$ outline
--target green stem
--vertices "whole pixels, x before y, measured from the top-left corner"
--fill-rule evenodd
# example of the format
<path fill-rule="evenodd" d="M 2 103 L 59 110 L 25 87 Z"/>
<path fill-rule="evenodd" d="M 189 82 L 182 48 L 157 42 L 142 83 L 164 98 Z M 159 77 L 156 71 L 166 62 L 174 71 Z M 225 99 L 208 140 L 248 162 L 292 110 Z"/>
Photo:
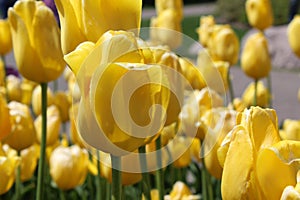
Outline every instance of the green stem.
<path fill-rule="evenodd" d="M 112 172 L 112 185 L 111 189 L 112 193 L 112 200 L 121 200 L 122 196 L 122 192 L 121 175 L 121 171 L 119 170 L 121 167 L 121 157 L 117 156 L 115 156 L 111 154 Z"/>
<path fill-rule="evenodd" d="M 15 200 L 20 200 L 21 198 L 21 166 L 20 164 L 17 168 L 16 180 L 15 185 L 16 183 L 16 193 Z M 20 152 L 22 151 L 18 151 L 18 155 L 20 158 L 21 154 Z"/>
<path fill-rule="evenodd" d="M 41 94 L 42 104 L 42 133 L 40 147 L 40 157 L 38 167 L 38 176 L 37 185 L 36 198 L 37 200 L 41 200 L 45 198 L 43 198 L 44 183 L 44 179 L 45 161 L 46 146 L 47 130 L 47 83 L 41 83 L 41 88 L 42 96 Z"/>
<path fill-rule="evenodd" d="M 60 200 L 66 200 L 65 193 L 64 191 L 60 190 L 59 194 L 60 198 Z"/>
<path fill-rule="evenodd" d="M 151 196 L 150 189 L 151 191 L 149 175 L 147 171 L 147 166 L 146 151 L 145 146 L 141 146 L 140 148 L 139 146 L 139 157 L 141 170 L 142 174 L 143 192 L 144 195 L 146 200 L 151 200 Z"/>
<path fill-rule="evenodd" d="M 269 94 L 268 99 L 269 103 L 268 101 L 269 105 L 269 107 L 272 108 L 272 103 L 273 105 L 272 98 L 272 84 L 271 77 L 271 73 L 270 73 L 267 78 L 267 85 Z"/>
<path fill-rule="evenodd" d="M 233 104 L 234 96 L 234 92 L 232 83 L 230 73 L 230 66 L 227 73 L 227 80 L 229 88 L 230 99 L 230 103 L 231 101 Z"/>
<path fill-rule="evenodd" d="M 159 136 L 156 141 L 156 156 L 157 168 L 158 168 L 155 175 L 156 181 L 156 186 L 159 192 L 159 200 L 163 200 L 164 198 L 164 179 L 162 165 L 162 160 L 161 143 L 161 137 Z"/>
<path fill-rule="evenodd" d="M 107 182 L 106 181 L 105 187 L 106 191 L 105 195 L 106 199 L 105 197 L 106 200 L 110 200 L 111 192 L 110 193 L 111 189 L 111 184 Z"/>
<path fill-rule="evenodd" d="M 254 82 L 254 95 L 253 102 L 253 106 L 256 106 L 257 104 L 257 89 L 258 81 L 257 78 Z"/>
<path fill-rule="evenodd" d="M 100 173 L 101 175 L 100 168 L 100 154 L 98 150 L 97 152 L 97 171 L 98 173 L 96 179 L 96 183 L 97 187 L 96 192 L 96 198 L 97 200 L 101 200 L 102 199 L 101 196 L 102 198 L 101 189 L 102 189 L 101 186 L 101 178 Z"/>

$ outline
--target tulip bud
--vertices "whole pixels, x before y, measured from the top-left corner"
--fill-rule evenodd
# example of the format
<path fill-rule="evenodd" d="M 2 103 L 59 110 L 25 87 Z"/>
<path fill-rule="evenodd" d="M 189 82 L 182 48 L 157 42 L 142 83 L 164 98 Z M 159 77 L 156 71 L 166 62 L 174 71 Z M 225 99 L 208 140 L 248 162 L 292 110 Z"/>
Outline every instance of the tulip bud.
<path fill-rule="evenodd" d="M 9 100 L 13 101 L 17 101 L 19 102 L 21 101 L 22 93 L 21 86 L 21 82 L 20 78 L 17 77 L 13 75 L 8 75 L 10 76 L 7 76 L 6 80 L 8 96 Z"/>
<path fill-rule="evenodd" d="M 24 182 L 30 180 L 33 175 L 35 171 L 37 164 L 37 163 L 39 156 L 39 149 L 37 145 L 33 145 L 21 151 L 21 181 Z"/>
<path fill-rule="evenodd" d="M 11 101 L 8 105 L 11 118 L 12 126 L 11 133 L 5 138 L 4 142 L 6 143 L 11 147 L 18 151 L 19 151 L 28 147 L 32 145 L 34 142 L 36 138 L 36 132 L 31 114 L 29 107 L 27 105 L 23 104 L 13 101 Z"/>
<path fill-rule="evenodd" d="M 273 24 L 273 14 L 271 2 L 270 0 L 247 0 L 246 3 L 246 12 L 248 20 L 251 26 L 252 26 L 262 31 L 267 28 Z"/>
<path fill-rule="evenodd" d="M 3 61 L 2 60 L 1 58 L 0 61 L 0 86 L 4 86 L 5 84 L 5 80 L 6 76 L 5 71 L 5 65 Z"/>
<path fill-rule="evenodd" d="M 291 48 L 295 54 L 299 57 L 300 57 L 300 42 L 298 36 L 299 36 L 300 28 L 300 15 L 296 15 L 290 23 L 289 23 L 287 31 L 289 44 L 290 44 Z"/>
<path fill-rule="evenodd" d="M 41 88 L 39 85 L 35 87 L 32 93 L 32 108 L 35 115 L 37 116 L 41 114 Z M 52 91 L 48 86 L 47 91 L 47 107 L 53 104 L 54 100 Z"/>
<path fill-rule="evenodd" d="M 249 36 L 249 37 L 246 42 L 242 53 L 241 60 L 241 66 L 246 75 L 253 78 L 257 80 L 258 79 L 266 77 L 269 73 L 271 69 L 271 62 L 269 53 L 268 48 L 268 44 L 267 40 L 263 34 L 263 33 L 259 32 Z"/>
<path fill-rule="evenodd" d="M 20 158 L 15 156 L 13 157 L 0 156 L 0 175 L 1 179 L 0 190 L 0 195 L 4 194 L 5 193 L 10 190 L 10 189 L 14 183 L 15 179 L 15 172 L 19 164 L 20 160 Z"/>
<path fill-rule="evenodd" d="M 59 137 L 61 121 L 59 109 L 56 106 L 52 105 L 47 108 L 47 137 L 46 141 L 47 141 L 46 145 L 49 146 L 53 145 L 57 140 L 58 142 Z M 42 132 L 41 128 L 42 126 L 42 116 L 40 115 L 35 119 L 34 124 L 37 134 L 37 139 L 39 143 L 41 142 Z"/>
<path fill-rule="evenodd" d="M 283 138 L 281 134 L 282 139 L 289 140 L 293 140 L 300 141 L 300 122 L 299 120 L 285 119 L 283 123 L 283 130 L 281 131 L 284 131 L 284 136 Z"/>
<path fill-rule="evenodd" d="M 78 108 L 79 106 L 77 102 L 76 104 L 72 104 L 69 111 L 70 125 L 70 137 L 73 144 L 76 144 L 82 148 L 86 147 L 85 143 L 82 138 L 80 134 L 78 133 L 76 125 L 76 120 L 78 113 Z"/>
<path fill-rule="evenodd" d="M 10 26 L 8 20 L 2 19 L 0 19 L 0 55 L 4 55 L 11 51 L 12 49 L 12 39 L 11 35 Z"/>
<path fill-rule="evenodd" d="M 239 40 L 236 35 L 235 33 L 229 25 L 218 25 L 220 26 L 215 26 L 212 32 L 211 36 L 210 41 L 208 44 L 208 48 L 213 58 L 213 60 L 220 61 L 225 61 L 230 63 L 230 65 L 234 65 L 238 61 L 239 51 Z"/>
<path fill-rule="evenodd" d="M 7 137 L 10 133 L 11 132 L 11 128 L 12 124 L 11 123 L 9 110 L 5 99 L 1 94 L 0 97 L 0 114 L 1 112 L 0 119 L 0 141 L 1 141 Z"/>
<path fill-rule="evenodd" d="M 54 105 L 56 105 L 60 112 L 60 116 L 63 123 L 68 121 L 69 119 L 69 112 L 70 104 L 69 100 L 67 96 L 64 92 L 60 91 L 59 91 L 55 93 L 54 98 Z"/>
<path fill-rule="evenodd" d="M 199 35 L 199 42 L 205 47 L 207 47 L 209 41 L 213 30 L 214 24 L 215 26 L 215 21 L 213 16 L 211 15 L 207 15 L 209 16 L 202 16 L 200 19 L 200 25 L 197 31 Z"/>
<path fill-rule="evenodd" d="M 176 137 L 171 141 L 169 145 L 170 149 L 169 149 L 174 160 L 173 165 L 177 168 L 183 168 L 188 166 L 191 162 L 190 145 L 191 143 L 190 138 L 178 137 Z"/>
<path fill-rule="evenodd" d="M 68 147 L 63 147 L 61 146 L 56 148 L 52 153 L 49 160 L 50 174 L 53 180 L 59 188 L 63 190 L 67 190 L 72 189 L 80 185 L 85 181 L 88 170 L 88 154 L 86 150 L 82 149 L 75 145 Z"/>
<path fill-rule="evenodd" d="M 256 92 L 257 103 L 256 101 L 257 106 L 263 107 L 267 107 L 269 103 L 269 97 L 270 95 L 267 88 L 266 89 L 262 81 L 258 81 L 257 86 L 257 94 Z M 253 102 L 255 90 L 255 85 L 252 81 L 252 83 L 250 83 L 244 92 L 242 96 L 243 101 L 247 107 L 253 105 Z"/>
<path fill-rule="evenodd" d="M 178 18 L 178 14 L 177 10 L 172 9 L 169 9 L 165 10 L 159 15 L 155 18 L 152 18 L 151 21 L 150 27 L 154 27 L 150 29 L 150 37 L 152 42 L 156 44 L 161 44 L 169 46 L 171 49 L 175 49 L 180 46 L 182 41 L 181 26 L 181 20 L 182 19 Z"/>

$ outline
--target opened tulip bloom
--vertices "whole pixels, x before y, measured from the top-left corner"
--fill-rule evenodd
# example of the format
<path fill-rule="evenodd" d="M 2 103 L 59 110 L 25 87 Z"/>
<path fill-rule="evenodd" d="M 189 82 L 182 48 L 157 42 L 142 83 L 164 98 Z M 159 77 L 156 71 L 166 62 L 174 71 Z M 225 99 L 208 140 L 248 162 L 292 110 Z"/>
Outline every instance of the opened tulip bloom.
<path fill-rule="evenodd" d="M 274 110 L 270 109 L 263 109 L 259 107 L 251 107 L 250 109 L 238 114 L 237 117 L 237 124 L 230 133 L 226 136 L 218 150 L 218 158 L 221 166 L 224 166 L 223 170 L 221 187 L 222 193 L 222 197 L 224 200 L 231 199 L 269 199 L 270 194 L 276 190 L 265 192 L 267 187 L 272 188 L 274 183 L 271 186 L 268 178 L 273 177 L 277 179 L 278 172 L 274 173 L 274 174 L 263 171 L 265 164 L 270 162 L 261 162 L 264 160 L 258 158 L 261 152 L 280 141 L 280 138 L 278 133 L 277 116 Z M 269 165 L 273 167 L 272 172 L 283 165 L 271 164 Z M 278 179 L 279 183 L 282 179 Z"/>
<path fill-rule="evenodd" d="M 153 105 L 158 104 L 164 109 L 168 108 L 170 96 L 168 87 L 169 83 L 168 76 L 166 68 L 162 69 L 159 65 L 149 65 L 143 64 L 143 60 L 144 56 L 138 48 L 136 40 L 133 34 L 129 32 L 119 31 L 109 31 L 104 34 L 96 44 L 89 42 L 83 43 L 73 52 L 65 56 L 66 60 L 76 74 L 80 89 L 83 96 L 80 107 L 77 121 L 79 124 L 79 132 L 84 134 L 83 139 L 96 148 L 100 149 L 105 152 L 122 155 L 121 150 L 131 152 L 151 141 L 164 126 L 163 118 L 167 115 L 159 109 L 152 107 Z M 113 103 L 118 98 L 118 104 Z M 112 48 L 117 44 L 118 48 Z M 91 84 L 89 87 L 85 84 Z M 89 101 L 85 98 L 91 98 Z M 89 82 L 84 80 L 92 80 Z"/>
<path fill-rule="evenodd" d="M 142 0 L 136 0 L 133 2 L 126 0 L 114 0 L 108 2 L 104 0 L 73 1 L 61 0 L 55 0 L 59 15 L 61 27 L 61 36 L 63 53 L 66 54 L 74 50 L 81 43 L 85 41 L 97 42 L 101 35 L 110 30 L 124 30 L 137 29 L 140 27 L 142 6 Z"/>
<path fill-rule="evenodd" d="M 12 49 L 12 40 L 10 28 L 8 20 L 4 19 L 0 19 L 0 55 L 4 55 L 11 51 Z"/>
<path fill-rule="evenodd" d="M 270 0 L 247 0 L 246 3 L 246 12 L 248 20 L 251 26 L 252 26 L 262 31 L 267 28 L 273 24 L 273 16 L 272 5 Z"/>
<path fill-rule="evenodd" d="M 288 39 L 290 46 L 295 54 L 299 57 L 300 57 L 300 43 L 298 37 L 300 30 L 300 15 L 296 15 L 293 19 L 288 26 L 287 32 L 288 38 Z"/>
<path fill-rule="evenodd" d="M 13 43 L 13 48 L 17 66 L 20 73 L 27 79 L 40 83 L 46 83 L 57 79 L 62 73 L 65 67 L 65 63 L 63 59 L 63 55 L 61 50 L 60 35 L 59 27 L 51 10 L 41 1 L 32 1 L 20 0 L 15 3 L 14 7 L 9 9 L 8 14 L 12 35 Z"/>

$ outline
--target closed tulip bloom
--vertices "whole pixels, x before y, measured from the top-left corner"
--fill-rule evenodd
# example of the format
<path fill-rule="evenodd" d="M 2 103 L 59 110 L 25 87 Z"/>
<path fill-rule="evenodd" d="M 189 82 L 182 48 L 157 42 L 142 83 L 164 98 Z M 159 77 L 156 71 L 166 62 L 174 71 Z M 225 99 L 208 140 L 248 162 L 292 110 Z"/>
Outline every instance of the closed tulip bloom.
<path fill-rule="evenodd" d="M 0 156 L 0 180 L 1 178 L 0 187 L 0 195 L 1 195 L 9 191 L 14 183 L 15 179 L 16 170 L 19 164 L 20 160 L 20 158 L 15 156 L 11 157 L 4 156 Z"/>
<path fill-rule="evenodd" d="M 39 157 L 39 149 L 37 145 L 35 144 L 21 151 L 21 181 L 23 182 L 27 181 L 31 179 L 35 171 L 37 166 L 37 162 Z"/>
<path fill-rule="evenodd" d="M 52 11 L 41 1 L 30 1 L 22 0 L 15 3 L 13 8 L 10 8 L 8 12 L 8 17 L 11 29 L 13 41 L 13 48 L 17 66 L 20 73 L 27 79 L 40 83 L 44 83 L 52 81 L 58 78 L 62 73 L 65 67 L 65 63 L 63 59 L 63 55 L 61 50 L 60 37 L 59 39 L 60 33 L 59 28 Z"/>
<path fill-rule="evenodd" d="M 61 119 L 59 109 L 54 105 L 47 107 L 47 141 L 46 145 L 49 146 L 53 145 L 57 140 L 58 142 L 59 136 L 61 123 Z M 42 115 L 40 115 L 35 119 L 34 124 L 37 134 L 37 140 L 40 144 L 41 140 L 42 132 Z"/>
<path fill-rule="evenodd" d="M 271 69 L 271 61 L 268 48 L 268 44 L 267 40 L 263 34 L 263 33 L 259 32 L 249 36 L 249 37 L 246 41 L 241 57 L 241 66 L 246 75 L 257 80 L 258 79 L 266 77 L 269 73 Z"/>
<path fill-rule="evenodd" d="M 80 185 L 85 181 L 88 170 L 88 154 L 86 150 L 82 149 L 76 145 L 74 145 L 69 147 L 65 147 L 61 146 L 56 148 L 52 153 L 50 157 L 49 165 L 50 169 L 50 174 L 53 180 L 59 188 L 63 190 L 67 190 L 72 189 Z"/>
<path fill-rule="evenodd" d="M 155 44 L 161 44 L 166 45 L 172 49 L 176 49 L 177 48 L 181 45 L 182 41 L 182 35 L 181 20 L 182 19 L 178 18 L 178 14 L 177 10 L 171 9 L 166 9 L 168 10 L 164 10 L 161 14 L 156 17 L 152 18 L 150 26 L 154 28 L 150 28 L 150 35 L 151 41 Z"/>
<path fill-rule="evenodd" d="M 199 37 L 199 41 L 204 47 L 208 47 L 207 46 L 212 34 L 214 25 L 215 25 L 215 20 L 213 16 L 211 15 L 207 15 L 209 16 L 202 16 L 200 19 L 200 25 L 198 29 L 197 30 Z"/>
<path fill-rule="evenodd" d="M 8 104 L 8 106 L 10 111 L 10 115 L 12 120 L 12 126 L 11 133 L 5 138 L 4 143 L 6 143 L 11 147 L 18 151 L 22 150 L 32 145 L 34 142 L 36 138 L 36 132 L 30 110 L 28 106 L 24 104 L 22 104 L 18 102 L 13 101 Z"/>
<path fill-rule="evenodd" d="M 171 197 L 169 198 L 173 200 L 178 199 L 183 199 L 184 197 L 192 195 L 192 192 L 191 191 L 186 184 L 180 181 L 177 181 L 173 186 L 169 196 Z"/>
<path fill-rule="evenodd" d="M 108 2 L 104 0 L 92 0 L 81 2 L 82 1 L 77 1 L 55 0 L 59 15 L 61 27 L 61 36 L 63 53 L 66 54 L 74 50 L 81 42 L 88 41 L 96 42 L 107 30 L 124 30 L 137 29 L 140 27 L 142 7 L 142 0 L 137 0 L 133 3 L 127 0 L 115 0 Z"/>
<path fill-rule="evenodd" d="M 21 83 L 21 79 L 13 75 L 8 75 L 6 78 L 6 84 L 7 92 L 9 100 L 13 101 L 17 101 L 20 102 L 22 97 Z"/>
<path fill-rule="evenodd" d="M 181 0 L 155 0 L 155 7 L 157 16 L 158 16 L 164 11 L 168 9 L 173 9 L 177 11 L 178 13 L 177 17 L 181 19 L 182 19 L 183 15 L 183 1 Z"/>
<path fill-rule="evenodd" d="M 263 30 L 267 28 L 273 24 L 273 16 L 272 5 L 270 0 L 247 0 L 246 3 L 246 12 L 248 20 L 251 26 L 263 31 Z"/>
<path fill-rule="evenodd" d="M 237 63 L 239 55 L 239 40 L 232 28 L 228 25 L 221 25 L 219 26 L 215 26 L 213 30 L 211 36 L 209 44 L 208 42 L 208 47 L 212 56 L 214 60 L 221 61 L 225 61 L 230 63 L 230 65 L 233 65 Z"/>
<path fill-rule="evenodd" d="M 12 50 L 12 38 L 11 34 L 10 27 L 9 23 L 7 19 L 0 19 L 0 55 L 4 55 L 6 54 Z"/>
<path fill-rule="evenodd" d="M 261 182 L 258 168 L 258 164 L 262 170 L 264 165 L 270 163 L 265 161 L 262 163 L 263 160 L 258 160 L 259 153 L 270 147 L 280 141 L 278 131 L 277 116 L 275 111 L 271 109 L 263 109 L 259 107 L 252 107 L 237 115 L 237 124 L 230 133 L 226 136 L 218 150 L 218 157 L 221 166 L 224 166 L 223 170 L 221 188 L 223 200 L 230 199 L 274 199 L 269 197 L 271 192 L 265 194 L 263 186 L 266 187 L 266 182 Z M 273 172 L 277 171 L 275 174 L 263 174 L 262 180 L 268 180 L 268 185 L 272 188 L 273 192 L 277 189 L 273 188 L 273 180 L 271 186 L 268 178 L 273 177 L 277 179 L 277 173 L 281 166 L 269 164 L 274 168 Z M 279 178 L 277 182 L 281 182 Z"/>
<path fill-rule="evenodd" d="M 267 88 L 264 85 L 262 81 L 258 81 L 257 86 L 257 100 L 256 102 L 257 106 L 263 107 L 267 107 L 268 105 L 269 97 L 270 95 Z M 246 105 L 248 107 L 252 105 L 253 105 L 254 93 L 255 88 L 255 84 L 253 82 L 249 84 L 242 95 L 242 99 L 243 101 Z"/>
<path fill-rule="evenodd" d="M 300 141 L 300 122 L 299 120 L 285 119 L 283 123 L 283 130 L 280 131 L 280 135 L 282 139 L 287 140 L 293 140 Z"/>
<path fill-rule="evenodd" d="M 69 109 L 70 126 L 70 138 L 73 144 L 75 144 L 83 148 L 86 146 L 85 143 L 82 138 L 80 134 L 78 133 L 76 125 L 76 119 L 78 112 L 79 103 L 75 103 L 77 104 L 72 104 L 70 110 Z"/>
<path fill-rule="evenodd" d="M 22 94 L 21 101 L 23 104 L 30 105 L 32 101 L 32 93 L 35 85 L 27 81 L 25 81 L 23 80 L 21 84 L 21 88 Z"/>
<path fill-rule="evenodd" d="M 11 132 L 11 128 L 12 124 L 11 123 L 9 109 L 7 104 L 6 101 L 5 96 L 4 98 L 1 94 L 0 96 L 0 114 L 1 112 L 0 119 L 0 141 L 1 141 L 7 137 L 10 133 Z"/>
<path fill-rule="evenodd" d="M 191 163 L 192 159 L 190 151 L 190 147 L 191 143 L 192 143 L 191 138 L 177 137 L 171 141 L 169 145 L 169 149 L 173 159 L 174 159 L 173 166 L 177 168 L 182 168 L 186 167 Z"/>
<path fill-rule="evenodd" d="M 41 114 L 41 88 L 39 85 L 35 87 L 32 93 L 32 102 L 31 100 L 32 109 L 35 115 L 37 116 Z M 48 86 L 47 91 L 47 107 L 48 107 L 53 104 L 54 100 L 53 93 L 52 91 Z"/>
<path fill-rule="evenodd" d="M 70 104 L 71 104 L 65 92 L 59 91 L 57 91 L 54 95 L 54 105 L 56 105 L 60 112 L 61 121 L 63 122 L 63 123 L 68 121 L 69 119 L 69 112 Z"/>
<path fill-rule="evenodd" d="M 298 37 L 300 30 L 300 15 L 296 15 L 290 23 L 289 23 L 287 31 L 288 39 L 290 46 L 294 53 L 299 57 L 300 57 L 300 43 Z"/>

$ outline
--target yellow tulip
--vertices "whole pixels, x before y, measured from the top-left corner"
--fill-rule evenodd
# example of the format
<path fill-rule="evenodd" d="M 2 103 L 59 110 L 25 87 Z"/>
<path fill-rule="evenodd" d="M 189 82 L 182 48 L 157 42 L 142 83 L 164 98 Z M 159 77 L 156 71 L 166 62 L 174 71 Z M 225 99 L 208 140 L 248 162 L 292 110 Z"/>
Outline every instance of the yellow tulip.
<path fill-rule="evenodd" d="M 300 141 L 300 122 L 299 120 L 285 119 L 283 123 L 283 132 L 280 131 L 281 138 L 285 140 L 293 140 Z"/>
<path fill-rule="evenodd" d="M 31 83 L 25 82 L 23 81 L 21 84 L 21 88 L 22 94 L 21 101 L 22 103 L 27 105 L 29 106 L 32 101 L 32 94 L 34 87 Z"/>
<path fill-rule="evenodd" d="M 10 27 L 9 23 L 7 19 L 0 19 L 0 55 L 4 55 L 6 54 L 12 50 L 12 38 L 11 34 Z"/>
<path fill-rule="evenodd" d="M 177 10 L 171 9 L 167 9 L 163 11 L 162 12 L 162 13 L 156 17 L 151 18 L 150 29 L 150 40 L 155 44 L 161 44 L 166 45 L 172 49 L 176 49 L 177 48 L 181 45 L 182 41 L 182 33 L 181 20 L 182 19 L 178 18 L 178 14 Z"/>
<path fill-rule="evenodd" d="M 205 88 L 201 90 L 200 91 L 196 90 L 192 92 L 192 94 L 188 98 L 186 103 L 183 107 L 179 117 L 181 121 L 182 127 L 183 132 L 187 135 L 191 137 L 196 137 L 202 140 L 204 138 L 208 128 L 208 124 L 204 123 L 203 118 L 202 118 L 206 111 L 207 111 L 213 108 L 222 106 L 223 105 L 223 101 L 221 97 L 214 91 L 207 88 Z"/>
<path fill-rule="evenodd" d="M 36 138 L 36 132 L 31 114 L 29 107 L 27 105 L 19 103 L 20 102 L 11 101 L 8 105 L 10 112 L 11 119 L 12 125 L 11 133 L 5 138 L 4 143 L 6 143 L 11 147 L 18 151 L 19 151 L 28 147 L 32 145 L 34 142 Z"/>
<path fill-rule="evenodd" d="M 169 141 L 174 138 L 176 134 L 176 130 L 177 122 L 174 123 L 168 126 L 165 126 L 162 130 L 160 134 L 161 140 L 161 145 L 162 147 L 168 144 Z"/>
<path fill-rule="evenodd" d="M 52 153 L 49 160 L 50 174 L 53 180 L 59 188 L 63 190 L 67 190 L 72 189 L 80 185 L 85 181 L 88 170 L 88 154 L 86 150 L 82 149 L 76 145 L 72 145 L 74 146 L 66 147 L 60 146 L 55 149 Z"/>
<path fill-rule="evenodd" d="M 152 106 L 159 103 L 163 109 L 167 108 L 169 102 L 170 92 L 167 88 L 168 82 L 166 74 L 164 69 L 157 65 L 146 65 L 142 63 L 143 57 L 138 50 L 137 41 L 132 33 L 121 31 L 109 31 L 104 34 L 94 46 L 87 42 L 80 45 L 82 46 L 64 57 L 77 77 L 82 96 L 77 122 L 79 130 L 83 139 L 92 146 L 107 153 L 120 154 L 124 154 L 124 150 L 131 152 L 148 142 L 161 130 L 164 125 L 162 121 L 166 115 Z M 88 46 L 90 53 L 86 53 L 87 49 L 83 46 Z M 155 118 L 155 123 L 150 121 Z M 116 44 L 119 48 L 113 48 Z M 118 103 L 114 101 L 118 98 Z M 91 98 L 89 101 L 85 98 Z"/>
<path fill-rule="evenodd" d="M 157 16 L 158 16 L 164 11 L 168 9 L 173 9 L 177 11 L 177 17 L 180 19 L 182 19 L 183 15 L 183 1 L 181 0 L 155 0 L 155 7 Z"/>
<path fill-rule="evenodd" d="M 44 83 L 52 81 L 58 78 L 62 73 L 65 67 L 65 63 L 63 59 L 63 55 L 61 50 L 60 37 L 59 39 L 60 32 L 53 13 L 42 1 L 32 1 L 20 0 L 14 4 L 14 7 L 9 9 L 8 14 L 12 35 L 13 43 L 13 48 L 16 62 L 19 72 L 27 79 L 40 83 Z"/>
<path fill-rule="evenodd" d="M 222 79 L 224 86 L 225 91 L 229 90 L 228 89 L 228 72 L 230 65 L 230 63 L 225 61 L 214 61 L 213 63 L 214 65 L 217 69 Z"/>
<path fill-rule="evenodd" d="M 247 105 L 243 102 L 243 100 L 239 98 L 234 98 L 233 103 L 231 106 L 233 106 L 234 109 L 238 112 L 243 112 L 246 107 L 247 109 Z"/>
<path fill-rule="evenodd" d="M 82 148 L 86 147 L 86 145 L 80 134 L 78 133 L 76 125 L 76 119 L 78 112 L 79 103 L 77 103 L 72 105 L 69 111 L 70 125 L 70 137 L 73 144 L 76 144 Z"/>
<path fill-rule="evenodd" d="M 289 23 L 287 31 L 288 39 L 290 46 L 294 53 L 299 57 L 300 57 L 300 43 L 298 39 L 298 34 L 300 31 L 300 15 L 296 15 L 290 23 Z"/>
<path fill-rule="evenodd" d="M 259 32 L 249 36 L 249 37 L 246 41 L 241 57 L 241 65 L 242 69 L 246 74 L 246 75 L 255 79 L 259 79 L 268 76 L 269 73 L 271 69 L 271 61 L 268 48 L 268 44 L 267 40 L 263 34 L 263 33 Z"/>
<path fill-rule="evenodd" d="M 230 63 L 230 65 L 234 65 L 238 61 L 239 53 L 239 40 L 235 33 L 230 26 L 231 25 L 220 25 L 218 26 L 214 26 L 214 28 L 211 34 L 210 40 L 208 43 L 208 48 L 214 60 L 219 61 L 225 61 Z"/>
<path fill-rule="evenodd" d="M 70 103 L 67 96 L 65 92 L 59 91 L 57 91 L 54 95 L 54 105 L 56 105 L 60 112 L 61 121 L 63 122 L 63 123 L 68 121 L 69 119 L 69 113 Z"/>
<path fill-rule="evenodd" d="M 197 30 L 199 37 L 199 41 L 204 47 L 208 47 L 207 46 L 212 34 L 214 25 L 215 25 L 215 20 L 213 16 L 211 15 L 207 15 L 209 16 L 202 16 L 200 19 L 200 25 L 198 29 Z"/>
<path fill-rule="evenodd" d="M 251 26 L 263 31 L 263 30 L 267 28 L 273 24 L 273 16 L 272 5 L 270 0 L 247 0 L 246 3 L 246 12 L 248 20 Z"/>
<path fill-rule="evenodd" d="M 59 138 L 60 129 L 61 123 L 61 119 L 59 109 L 54 105 L 47 107 L 47 137 L 46 141 L 47 141 L 46 145 L 49 146 L 53 145 Z M 35 119 L 34 124 L 37 134 L 37 140 L 40 144 L 41 143 L 42 131 L 42 115 L 40 115 Z"/>
<path fill-rule="evenodd" d="M 201 73 L 192 62 L 186 58 L 179 57 L 179 61 L 182 69 L 182 73 L 185 78 L 193 89 L 201 90 L 203 88 L 207 86 L 205 81 L 204 78 Z"/>
<path fill-rule="evenodd" d="M 192 157 L 192 159 L 194 159 L 198 162 L 202 161 L 201 160 L 201 143 L 200 139 L 196 138 L 193 138 L 192 141 L 190 148 L 190 152 Z"/>
<path fill-rule="evenodd" d="M 21 153 L 21 181 L 25 182 L 26 181 L 30 180 L 34 173 L 37 166 L 37 162 L 39 157 L 39 150 L 38 146 L 34 144 L 34 145 L 22 150 Z"/>
<path fill-rule="evenodd" d="M 179 199 L 183 199 L 184 197 L 192 195 L 192 193 L 186 184 L 180 181 L 177 181 L 173 186 L 169 196 L 171 200 Z"/>
<path fill-rule="evenodd" d="M 251 107 L 250 109 L 238 114 L 237 117 L 237 124 L 230 133 L 226 136 L 218 150 L 218 157 L 221 166 L 224 166 L 223 170 L 221 188 L 223 199 L 269 199 L 269 193 L 264 195 L 260 179 L 259 172 L 257 168 L 259 162 L 257 157 L 259 156 L 260 152 L 276 143 L 280 141 L 278 132 L 277 117 L 275 110 L 269 109 L 263 109 L 259 107 Z M 275 168 L 277 172 L 277 165 L 269 165 Z M 268 179 L 268 184 L 272 189 L 273 182 L 271 186 Z M 275 178 L 278 173 L 271 175 Z M 262 179 L 268 178 L 265 175 Z M 264 164 L 270 164 L 268 163 L 264 161 Z M 263 169 L 263 165 L 259 166 Z"/>
<path fill-rule="evenodd" d="M 128 167 L 128 165 L 135 166 L 133 167 L 139 166 L 139 160 L 134 158 L 136 158 L 137 157 L 132 157 L 130 154 L 123 157 L 122 156 L 121 163 L 122 163 L 121 166 L 122 185 L 131 185 L 139 182 L 140 180 L 141 182 L 142 177 L 141 173 L 135 173 L 127 172 L 126 170 L 122 169 L 124 166 Z M 101 167 L 100 168 L 101 172 L 101 176 L 102 176 L 107 180 L 110 182 L 112 182 L 112 176 L 111 159 L 110 155 L 106 153 L 101 152 L 100 155 L 101 162 L 100 160 Z"/>
<path fill-rule="evenodd" d="M 17 101 L 20 102 L 21 100 L 22 95 L 21 84 L 21 79 L 13 75 L 10 75 L 6 77 L 6 84 L 7 92 L 9 100 L 13 101 Z"/>
<path fill-rule="evenodd" d="M 158 189 L 151 189 L 150 193 L 151 197 L 151 200 L 159 200 L 159 193 Z M 142 200 L 146 200 L 143 194 L 142 196 Z"/>
<path fill-rule="evenodd" d="M 1 178 L 0 187 L 0 195 L 4 194 L 4 193 L 8 192 L 14 183 L 15 179 L 16 170 L 19 164 L 20 160 L 20 158 L 15 156 L 12 157 L 0 156 L 0 180 Z"/>
<path fill-rule="evenodd" d="M 41 88 L 39 85 L 35 87 L 32 93 L 32 100 L 31 102 L 33 111 L 36 116 L 37 116 L 41 114 Z M 51 89 L 48 86 L 47 91 L 47 107 L 48 107 L 53 104 L 54 100 L 53 94 Z"/>
<path fill-rule="evenodd" d="M 267 107 L 269 103 L 269 97 L 270 95 L 267 88 L 264 85 L 262 81 L 258 81 L 257 86 L 257 100 L 256 102 L 257 106 L 263 107 Z M 253 105 L 254 93 L 255 93 L 254 90 L 255 85 L 252 81 L 245 90 L 242 96 L 243 101 L 247 107 Z"/>
<path fill-rule="evenodd" d="M 256 165 L 257 175 L 258 180 L 264 194 L 271 200 L 280 199 L 281 196 L 285 188 L 290 185 L 296 185 L 296 178 L 297 172 L 299 168 L 300 148 L 300 141 L 283 140 L 269 147 L 264 149 L 258 153 Z M 271 185 L 269 184 L 271 181 Z"/>
<path fill-rule="evenodd" d="M 173 166 L 177 168 L 183 168 L 188 166 L 191 162 L 192 156 L 191 158 L 190 148 L 191 142 L 192 144 L 191 138 L 187 138 L 180 136 L 182 137 L 175 137 L 169 144 L 169 146 L 168 146 L 173 159 L 174 159 Z"/>
<path fill-rule="evenodd" d="M 1 94 L 0 97 L 0 114 L 1 112 L 0 119 L 0 141 L 1 141 L 7 137 L 10 133 L 11 132 L 11 128 L 12 124 L 11 123 L 9 109 L 7 105 L 5 97 L 4 98 Z"/>
<path fill-rule="evenodd" d="M 207 169 L 209 173 L 217 179 L 221 179 L 223 169 L 219 162 L 217 153 L 219 146 L 220 148 L 221 143 L 225 137 L 232 129 L 236 124 L 236 111 L 223 108 L 217 108 L 211 110 L 207 112 L 205 118 L 209 120 L 208 126 L 210 128 L 205 137 L 204 144 L 203 143 L 204 149 L 204 162 Z"/>
<path fill-rule="evenodd" d="M 77 1 L 55 0 L 60 18 L 61 30 L 61 36 L 63 53 L 66 54 L 74 50 L 81 42 L 88 41 L 96 42 L 102 34 L 109 30 L 124 30 L 137 29 L 140 27 L 142 7 L 142 0 L 137 0 L 133 3 L 127 0 L 113 0 L 109 2 L 103 0 L 83 1 L 85 2 Z"/>

